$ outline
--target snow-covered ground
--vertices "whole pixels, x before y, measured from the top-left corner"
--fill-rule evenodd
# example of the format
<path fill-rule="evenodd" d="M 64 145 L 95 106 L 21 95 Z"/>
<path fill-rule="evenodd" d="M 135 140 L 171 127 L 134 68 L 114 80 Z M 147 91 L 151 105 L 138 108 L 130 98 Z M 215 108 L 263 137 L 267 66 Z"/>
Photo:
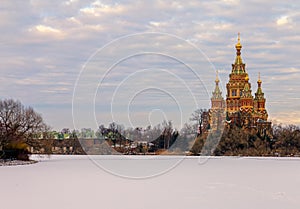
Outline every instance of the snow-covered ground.
<path fill-rule="evenodd" d="M 95 208 L 112 209 L 186 209 L 197 209 L 201 208 L 212 209 L 300 209 L 300 158 L 256 158 L 216 157 L 212 158 L 156 156 L 149 157 L 145 156 L 59 156 L 43 157 L 33 156 L 41 162 L 31 165 L 0 167 L 0 208 L 7 209 L 27 208 L 32 209 L 91 209 Z"/>

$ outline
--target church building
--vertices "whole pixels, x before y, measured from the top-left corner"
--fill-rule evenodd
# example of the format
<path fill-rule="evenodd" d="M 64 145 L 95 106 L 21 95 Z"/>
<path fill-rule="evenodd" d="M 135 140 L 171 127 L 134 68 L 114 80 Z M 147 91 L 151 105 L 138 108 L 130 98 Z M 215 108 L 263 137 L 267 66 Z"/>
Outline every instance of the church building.
<path fill-rule="evenodd" d="M 256 127 L 260 131 L 265 131 L 271 128 L 271 122 L 268 122 L 268 115 L 265 104 L 266 104 L 266 100 L 262 88 L 262 82 L 260 78 L 260 73 L 258 76 L 256 94 L 252 95 L 251 83 L 249 82 L 249 78 L 248 74 L 246 70 L 246 65 L 243 61 L 241 56 L 241 52 L 242 46 L 240 42 L 240 33 L 238 36 L 238 41 L 235 46 L 236 50 L 236 55 L 235 60 L 233 65 L 232 63 L 232 69 L 229 75 L 229 80 L 226 86 L 226 101 L 222 96 L 222 92 L 220 91 L 218 73 L 215 82 L 215 88 L 212 94 L 211 103 L 211 109 L 209 110 L 210 122 L 211 129 L 215 130 L 219 129 L 224 122 L 224 120 L 226 124 L 234 124 L 241 127 L 246 128 L 251 128 Z"/>

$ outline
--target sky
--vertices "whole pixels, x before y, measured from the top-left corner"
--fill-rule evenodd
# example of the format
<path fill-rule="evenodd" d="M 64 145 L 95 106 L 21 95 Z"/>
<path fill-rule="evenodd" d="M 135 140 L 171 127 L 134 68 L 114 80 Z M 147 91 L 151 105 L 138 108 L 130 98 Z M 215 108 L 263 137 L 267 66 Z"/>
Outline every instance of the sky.
<path fill-rule="evenodd" d="M 73 129 L 88 127 L 95 129 L 101 124 L 107 124 L 113 121 L 132 127 L 154 125 L 164 119 L 171 120 L 179 128 L 186 122 L 193 111 L 198 108 L 209 108 L 211 94 L 213 90 L 216 71 L 219 70 L 220 84 L 225 98 L 225 88 L 234 58 L 238 32 L 241 32 L 242 56 L 249 74 L 253 95 L 256 90 L 258 74 L 260 71 L 263 90 L 267 99 L 266 104 L 270 120 L 274 123 L 293 124 L 300 125 L 300 96 L 299 92 L 300 68 L 299 52 L 300 42 L 300 4 L 295 1 L 241 1 L 237 0 L 187 1 L 89 1 L 71 0 L 67 1 L 17 0 L 2 0 L 0 7 L 0 86 L 0 98 L 12 98 L 20 100 L 25 106 L 31 106 L 40 113 L 48 124 L 57 130 L 67 127 Z"/>

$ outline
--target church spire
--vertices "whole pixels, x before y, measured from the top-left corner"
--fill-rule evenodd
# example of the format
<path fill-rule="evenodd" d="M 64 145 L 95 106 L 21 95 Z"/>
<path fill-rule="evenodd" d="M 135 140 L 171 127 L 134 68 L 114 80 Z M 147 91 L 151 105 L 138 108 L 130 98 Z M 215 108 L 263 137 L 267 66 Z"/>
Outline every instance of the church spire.
<path fill-rule="evenodd" d="M 238 41 L 236 45 L 235 44 L 236 51 L 236 55 L 235 64 L 240 64 L 244 63 L 242 61 L 241 54 L 241 50 L 242 46 L 240 42 L 240 33 L 238 33 Z"/>
<path fill-rule="evenodd" d="M 215 88 L 213 92 L 212 91 L 211 103 L 211 107 L 209 111 L 209 126 L 211 129 L 212 130 L 223 130 L 224 126 L 225 112 L 225 102 L 219 87 L 219 81 L 218 71 L 216 71 Z"/>
<path fill-rule="evenodd" d="M 260 71 L 258 74 L 258 79 L 257 84 L 258 82 L 258 87 L 261 87 L 261 84 L 262 82 L 260 78 Z"/>
<path fill-rule="evenodd" d="M 257 80 L 258 87 L 256 93 L 255 92 L 254 105 L 256 114 L 260 117 L 259 118 L 265 121 L 267 120 L 268 116 L 268 114 L 265 107 L 266 100 L 264 96 L 261 85 L 262 83 L 260 76 L 260 72 L 258 75 L 258 82 Z"/>
<path fill-rule="evenodd" d="M 241 53 L 242 45 L 240 41 L 240 33 L 238 33 L 238 40 L 235 46 L 236 50 L 236 56 L 234 64 L 232 64 L 232 74 L 238 75 L 242 75 L 242 73 L 245 77 L 246 72 L 245 65 L 242 60 Z"/>
<path fill-rule="evenodd" d="M 264 98 L 264 94 L 261 87 L 262 82 L 260 78 L 260 73 L 259 71 L 258 77 L 258 81 L 257 82 L 258 86 L 257 91 L 255 94 L 255 99 L 263 99 Z"/>
<path fill-rule="evenodd" d="M 216 79 L 215 82 L 217 86 L 219 84 L 218 71 L 217 69 L 216 74 Z"/>
<path fill-rule="evenodd" d="M 219 86 L 219 82 L 218 71 L 216 73 L 215 85 L 216 83 L 215 88 L 215 90 L 214 88 L 212 99 L 223 99 L 221 90 L 220 90 Z"/>

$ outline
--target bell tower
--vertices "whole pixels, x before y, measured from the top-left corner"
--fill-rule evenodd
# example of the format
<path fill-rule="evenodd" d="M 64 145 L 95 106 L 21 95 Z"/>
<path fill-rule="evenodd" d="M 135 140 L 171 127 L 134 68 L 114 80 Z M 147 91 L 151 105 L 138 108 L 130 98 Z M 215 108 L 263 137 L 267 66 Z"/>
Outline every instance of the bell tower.
<path fill-rule="evenodd" d="M 209 111 L 209 119 L 210 119 L 209 123 L 211 127 L 212 130 L 219 130 L 224 127 L 225 111 L 225 101 L 223 97 L 222 98 L 222 93 L 219 87 L 219 83 L 218 70 L 216 74 L 215 84 L 215 88 L 213 92 L 212 91 L 211 104 L 211 108 Z"/>
<path fill-rule="evenodd" d="M 243 98 L 244 103 L 245 101 L 246 97 L 245 96 L 249 94 L 249 91 L 251 95 L 251 85 L 249 82 L 249 77 L 245 67 L 246 67 L 245 63 L 243 63 L 241 55 L 241 51 L 242 47 L 240 40 L 240 33 L 238 33 L 238 41 L 236 45 L 235 44 L 236 52 L 236 56 L 234 64 L 232 64 L 232 68 L 231 72 L 229 76 L 229 81 L 226 86 L 227 90 L 226 101 L 226 111 L 228 115 L 229 118 L 233 118 L 233 120 L 240 111 L 241 107 L 244 108 L 245 104 L 240 100 L 242 96 Z"/>
<path fill-rule="evenodd" d="M 255 94 L 254 103 L 254 108 L 255 116 L 256 120 L 262 119 L 261 120 L 267 121 L 268 117 L 268 114 L 265 106 L 266 100 L 264 96 L 264 94 L 261 87 L 262 82 L 260 78 L 260 74 L 259 72 L 258 80 L 257 82 L 258 86 L 257 90 Z"/>

